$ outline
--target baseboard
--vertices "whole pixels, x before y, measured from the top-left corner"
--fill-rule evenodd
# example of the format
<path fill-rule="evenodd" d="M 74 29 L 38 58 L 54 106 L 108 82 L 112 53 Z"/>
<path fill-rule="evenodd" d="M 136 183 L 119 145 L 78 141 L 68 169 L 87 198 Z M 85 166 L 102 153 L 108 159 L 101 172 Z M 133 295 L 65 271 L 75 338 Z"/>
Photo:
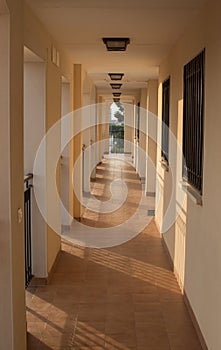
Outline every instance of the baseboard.
<path fill-rule="evenodd" d="M 90 177 L 90 181 L 93 182 L 97 181 L 96 180 L 96 177 Z"/>
<path fill-rule="evenodd" d="M 155 197 L 156 193 L 154 192 L 146 192 L 146 196 L 149 197 Z"/>
<path fill-rule="evenodd" d="M 184 298 L 184 302 L 187 308 L 193 324 L 196 331 L 198 337 L 203 350 L 208 350 L 208 347 L 206 343 L 204 338 L 197 320 L 193 310 L 191 306 L 190 302 L 185 292 L 185 290 L 183 294 Z"/>
<path fill-rule="evenodd" d="M 180 279 L 177 271 L 174 265 L 174 263 L 167 246 L 163 234 L 162 237 L 162 244 L 166 253 L 168 257 L 171 268 L 174 273 L 182 293 L 183 294 L 184 302 L 186 306 L 191 319 L 196 332 L 201 345 L 203 350 L 208 350 L 208 348 L 198 322 L 195 315 L 190 302 L 186 294 L 183 284 Z"/>
<path fill-rule="evenodd" d="M 161 239 L 162 237 L 162 235 L 160 226 L 157 220 L 156 221 L 156 216 L 154 221 L 157 228 L 160 234 Z"/>
<path fill-rule="evenodd" d="M 167 246 L 163 235 L 161 235 L 161 241 L 164 249 L 168 258 L 171 269 L 174 271 L 174 264 L 170 254 Z"/>
<path fill-rule="evenodd" d="M 145 184 L 146 180 L 145 177 L 140 177 L 141 184 Z"/>
<path fill-rule="evenodd" d="M 47 285 L 47 277 L 43 277 L 41 278 L 33 276 L 29 284 L 28 283 L 28 287 L 36 287 L 43 286 Z"/>
<path fill-rule="evenodd" d="M 36 287 L 48 285 L 50 282 L 53 274 L 60 258 L 60 256 L 61 250 L 60 250 L 57 255 L 55 260 L 49 273 L 47 277 L 35 277 L 34 275 L 28 286 L 29 287 Z"/>
<path fill-rule="evenodd" d="M 74 217 L 75 220 L 79 222 L 81 222 L 82 218 L 80 217 Z"/>

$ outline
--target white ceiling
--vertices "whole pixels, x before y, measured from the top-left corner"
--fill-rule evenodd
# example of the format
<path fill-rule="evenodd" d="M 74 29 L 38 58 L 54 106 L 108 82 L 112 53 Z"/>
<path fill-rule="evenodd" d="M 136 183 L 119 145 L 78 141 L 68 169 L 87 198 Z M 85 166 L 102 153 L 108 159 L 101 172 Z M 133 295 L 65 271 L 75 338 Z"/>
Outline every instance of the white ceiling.
<path fill-rule="evenodd" d="M 74 63 L 79 63 L 83 64 L 88 73 L 100 89 L 107 89 L 107 93 L 111 92 L 107 72 L 125 72 L 123 89 L 126 93 L 127 89 L 138 89 L 146 85 L 147 80 L 157 78 L 159 64 L 168 53 L 171 48 L 189 25 L 194 19 L 206 0 L 100 0 L 27 0 L 27 2 L 57 41 L 72 57 Z M 126 52 L 107 52 L 102 41 L 102 37 L 128 37 L 132 40 Z"/>

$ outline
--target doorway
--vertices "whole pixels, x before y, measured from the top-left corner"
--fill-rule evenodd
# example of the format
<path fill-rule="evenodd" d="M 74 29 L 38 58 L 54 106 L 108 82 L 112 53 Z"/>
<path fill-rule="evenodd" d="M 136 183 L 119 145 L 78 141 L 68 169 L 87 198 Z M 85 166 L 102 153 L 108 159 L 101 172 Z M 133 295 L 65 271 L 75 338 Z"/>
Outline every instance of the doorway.
<path fill-rule="evenodd" d="M 124 153 L 124 106 L 119 102 L 117 103 L 113 103 L 110 107 L 109 131 L 109 154 L 120 154 Z"/>

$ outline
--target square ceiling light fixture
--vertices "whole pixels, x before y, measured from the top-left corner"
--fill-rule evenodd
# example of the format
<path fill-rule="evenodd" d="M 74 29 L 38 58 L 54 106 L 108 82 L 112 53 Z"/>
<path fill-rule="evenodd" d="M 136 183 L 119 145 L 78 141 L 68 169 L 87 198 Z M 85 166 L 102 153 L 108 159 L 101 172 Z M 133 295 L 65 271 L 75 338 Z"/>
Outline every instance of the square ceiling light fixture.
<path fill-rule="evenodd" d="M 120 89 L 122 85 L 123 84 L 118 83 L 120 84 L 116 83 L 110 83 L 110 84 L 113 90 L 114 89 Z"/>
<path fill-rule="evenodd" d="M 103 41 L 106 46 L 107 50 L 110 51 L 126 51 L 127 45 L 130 44 L 130 39 L 128 38 L 102 38 Z"/>
<path fill-rule="evenodd" d="M 113 92 L 113 96 L 116 97 L 120 97 L 121 96 L 121 92 Z"/>
<path fill-rule="evenodd" d="M 119 103 L 120 102 L 120 98 L 113 98 L 113 100 L 115 103 Z"/>
<path fill-rule="evenodd" d="M 111 80 L 122 80 L 122 78 L 124 75 L 124 73 L 108 73 L 108 75 L 109 75 Z"/>

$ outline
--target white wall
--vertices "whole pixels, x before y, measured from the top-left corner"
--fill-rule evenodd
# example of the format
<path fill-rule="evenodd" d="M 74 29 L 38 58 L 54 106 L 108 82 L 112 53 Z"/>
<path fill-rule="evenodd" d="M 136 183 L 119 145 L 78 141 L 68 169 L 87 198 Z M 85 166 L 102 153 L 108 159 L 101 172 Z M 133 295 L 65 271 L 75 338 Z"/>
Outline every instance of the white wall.
<path fill-rule="evenodd" d="M 134 142 L 134 131 L 133 127 L 134 115 L 134 109 L 132 104 L 125 103 L 124 106 L 125 111 L 124 114 L 124 152 L 133 154 Z"/>
<path fill-rule="evenodd" d="M 70 168 L 69 170 L 70 164 L 70 143 L 62 150 L 61 169 L 61 199 L 64 206 L 69 213 L 70 207 Z M 64 117 L 70 113 L 70 83 L 62 83 L 62 104 L 61 117 Z M 70 131 L 71 123 L 65 123 L 61 125 L 61 146 L 64 144 L 65 140 L 70 139 Z M 63 209 L 61 212 L 61 222 L 63 226 L 67 226 L 71 224 L 69 217 Z"/>
<path fill-rule="evenodd" d="M 90 117 L 91 119 L 90 110 L 90 89 L 88 89 L 89 90 L 88 92 L 83 94 L 82 104 L 83 106 L 83 113 L 86 118 L 87 122 L 87 125 L 83 126 L 82 138 L 82 142 L 85 146 L 86 148 L 84 152 L 83 154 L 82 152 L 82 168 L 83 166 L 82 172 L 83 176 L 82 181 L 83 192 L 90 192 L 90 170 L 89 172 L 90 166 L 91 156 L 90 152 L 88 148 L 90 145 L 91 134 L 90 125 Z"/>
<path fill-rule="evenodd" d="M 24 174 L 33 173 L 33 167 L 37 151 L 41 141 L 45 134 L 45 88 L 46 80 L 45 63 L 30 62 L 24 64 Z M 33 274 L 37 277 L 47 277 L 46 247 L 46 224 L 44 218 L 43 218 L 36 202 L 34 188 L 31 193 L 32 197 L 32 248 L 33 270 Z M 35 178 L 41 175 L 39 174 L 34 174 Z"/>
<path fill-rule="evenodd" d="M 194 312 L 208 347 L 211 350 L 221 349 L 221 335 L 220 331 L 221 317 L 221 301 L 219 297 L 221 264 L 221 240 L 220 229 L 221 225 L 220 206 L 221 190 L 220 181 L 221 165 L 220 158 L 221 140 L 220 136 L 221 124 L 220 114 L 221 110 L 220 88 L 221 84 L 221 71 L 220 67 L 221 57 L 221 24 L 220 20 L 221 4 L 217 1 L 210 1 L 207 6 L 180 40 L 160 67 L 160 91 L 162 82 L 170 75 L 171 79 L 171 104 L 170 127 L 178 141 L 178 145 L 182 145 L 182 110 L 183 88 L 183 66 L 198 54 L 204 47 L 206 48 L 205 113 L 204 154 L 203 205 L 198 207 L 189 196 L 185 198 L 181 211 L 176 222 L 167 232 L 164 237 L 172 258 L 174 262 L 179 281 L 183 286 Z M 158 166 L 158 174 L 162 180 L 158 190 L 161 186 L 161 203 L 156 219 L 157 223 L 161 228 L 163 223 L 162 218 L 168 206 L 172 188 L 171 171 L 166 174 L 162 168 Z M 174 208 L 178 211 L 183 193 L 177 184 L 182 178 L 182 168 L 181 159 L 177 157 L 176 162 L 170 164 L 173 168 L 175 176 L 176 204 Z M 161 91 L 159 97 L 159 112 L 161 112 Z M 158 160 L 160 160 L 160 152 L 158 152 Z"/>
<path fill-rule="evenodd" d="M 146 135 L 147 119 L 148 115 L 147 110 L 147 90 L 148 89 L 145 88 L 141 89 L 140 108 L 140 129 L 139 138 L 138 159 L 138 173 L 144 183 L 146 180 L 146 140 L 147 142 Z"/>

